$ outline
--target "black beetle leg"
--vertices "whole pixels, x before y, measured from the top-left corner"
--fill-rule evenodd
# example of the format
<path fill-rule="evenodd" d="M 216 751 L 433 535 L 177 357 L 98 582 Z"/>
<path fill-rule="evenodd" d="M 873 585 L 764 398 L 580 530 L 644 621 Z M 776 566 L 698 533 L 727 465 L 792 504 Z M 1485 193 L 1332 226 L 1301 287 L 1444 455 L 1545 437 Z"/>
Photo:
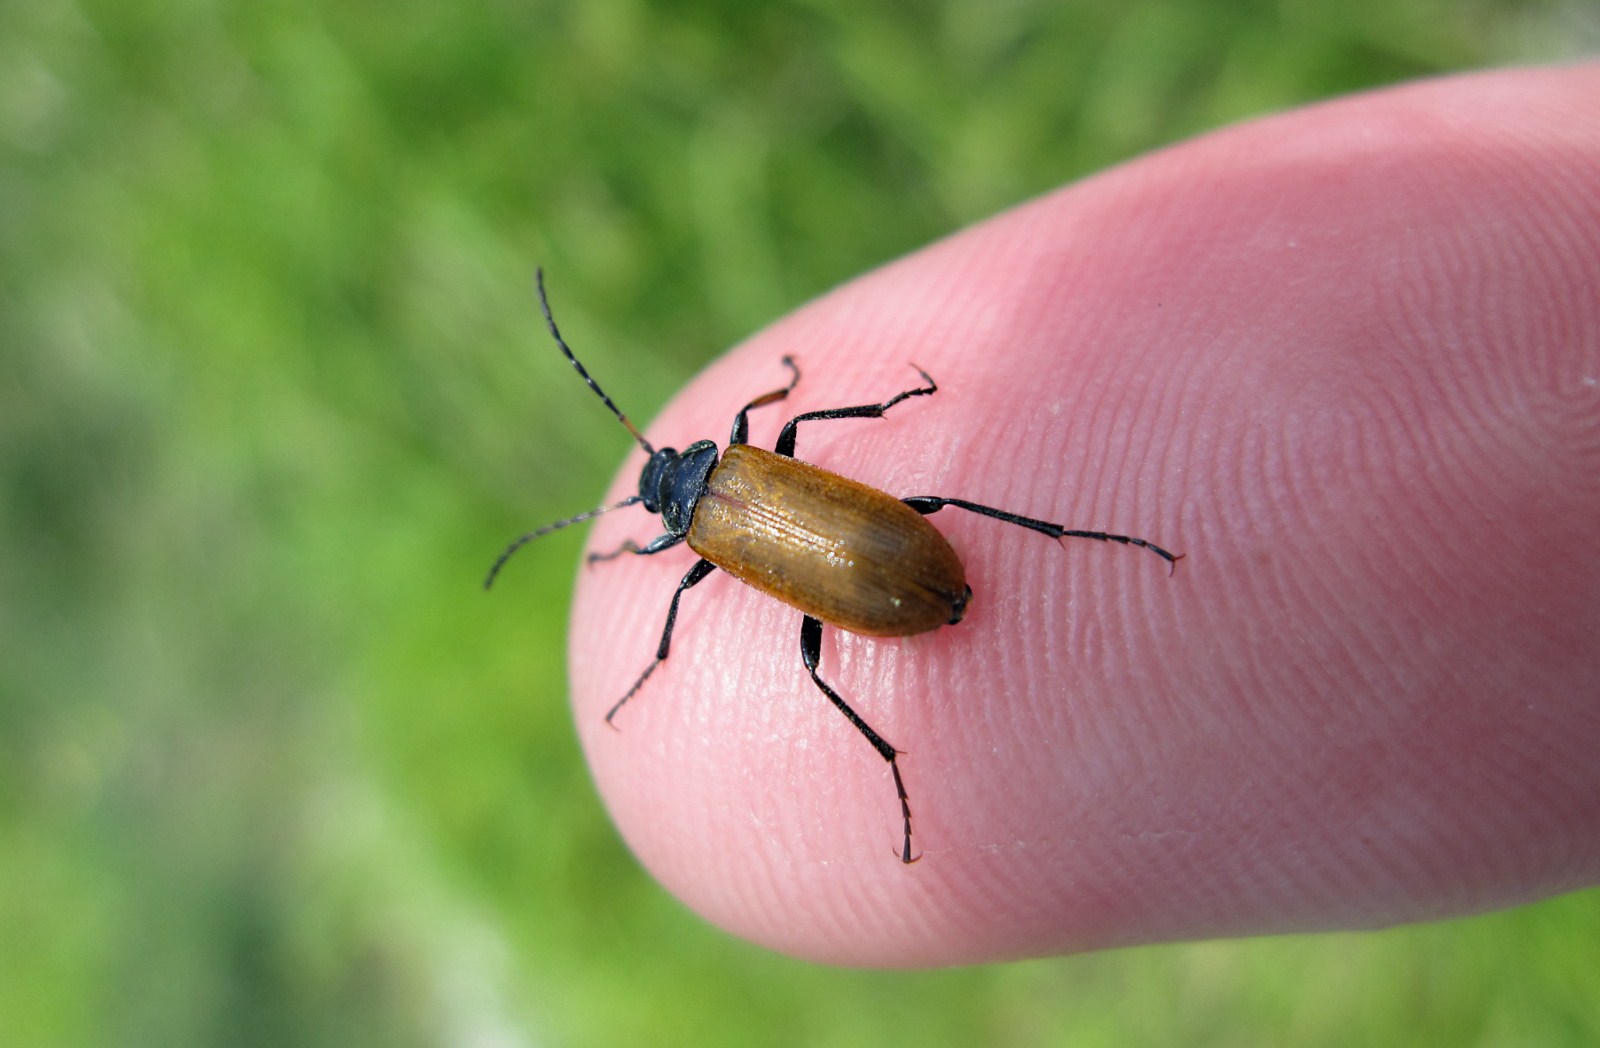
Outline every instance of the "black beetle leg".
<path fill-rule="evenodd" d="M 1166 560 L 1170 567 L 1169 574 L 1174 571 L 1176 562 L 1182 555 L 1175 555 L 1152 543 L 1140 538 L 1096 531 L 1068 529 L 1061 525 L 1026 517 L 959 499 L 927 496 L 904 498 L 906 504 L 923 515 L 929 515 L 947 506 L 952 506 L 1034 530 L 1059 540 L 1065 538 L 1085 538 L 1124 544 L 1146 548 Z"/>
<path fill-rule="evenodd" d="M 651 555 L 672 548 L 685 541 L 686 536 L 667 533 L 657 537 L 643 547 L 638 546 L 632 539 L 626 540 L 619 548 L 608 553 L 590 553 L 587 558 L 587 563 L 591 565 L 598 562 L 611 560 L 626 554 Z"/>
<path fill-rule="evenodd" d="M 934 394 L 938 388 L 933 379 L 919 367 L 912 365 L 927 384 L 923 387 L 903 392 L 880 404 L 821 410 L 801 414 L 791 419 L 782 430 L 774 449 L 777 454 L 787 457 L 794 457 L 798 424 L 807 421 L 856 418 L 882 418 L 888 409 L 908 398 Z"/>
<path fill-rule="evenodd" d="M 761 395 L 743 407 L 735 418 L 728 445 L 748 444 L 748 411 L 786 399 L 788 395 L 797 385 L 800 379 L 800 372 L 793 358 L 787 355 L 782 358 L 782 364 L 792 372 L 792 378 L 786 387 Z"/>
<path fill-rule="evenodd" d="M 704 559 L 700 559 L 683 578 L 673 596 L 655 660 L 640 676 L 628 691 L 607 713 L 605 719 L 608 725 L 612 725 L 613 717 L 639 690 L 659 665 L 667 658 L 680 600 L 684 592 L 701 581 L 715 569 L 715 565 Z"/>
<path fill-rule="evenodd" d="M 912 829 L 909 802 L 897 762 L 898 751 L 867 724 L 818 674 L 822 631 L 822 621 L 811 616 L 805 616 L 801 627 L 801 652 L 803 662 L 815 684 L 890 765 L 902 813 L 904 826 L 904 842 L 900 857 L 903 863 L 909 864 L 921 858 L 911 854 Z"/>

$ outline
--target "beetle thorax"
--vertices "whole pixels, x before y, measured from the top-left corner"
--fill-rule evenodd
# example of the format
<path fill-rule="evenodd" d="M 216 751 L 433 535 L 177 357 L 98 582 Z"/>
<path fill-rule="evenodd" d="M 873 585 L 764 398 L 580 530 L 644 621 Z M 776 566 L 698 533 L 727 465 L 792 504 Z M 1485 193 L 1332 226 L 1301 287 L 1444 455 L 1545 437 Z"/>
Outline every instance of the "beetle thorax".
<path fill-rule="evenodd" d="M 660 514 L 668 534 L 683 535 L 689 528 L 695 508 L 706 489 L 707 479 L 718 462 L 718 449 L 712 441 L 702 440 L 691 445 L 681 453 L 672 448 L 663 448 L 654 453 L 641 472 L 639 494 L 647 510 Z"/>

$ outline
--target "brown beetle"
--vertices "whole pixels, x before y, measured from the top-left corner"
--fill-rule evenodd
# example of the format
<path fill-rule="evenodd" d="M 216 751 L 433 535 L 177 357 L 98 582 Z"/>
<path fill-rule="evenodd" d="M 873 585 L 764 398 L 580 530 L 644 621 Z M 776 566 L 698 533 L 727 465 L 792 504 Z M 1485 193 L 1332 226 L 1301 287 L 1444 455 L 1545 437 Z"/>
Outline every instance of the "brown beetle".
<path fill-rule="evenodd" d="M 654 448 L 594 381 L 563 340 L 548 304 L 541 269 L 535 273 L 540 303 L 550 333 L 569 362 L 650 457 L 641 473 L 637 496 L 545 526 L 514 540 L 493 564 L 483 585 L 489 589 L 508 558 L 530 540 L 614 509 L 639 504 L 660 515 L 667 532 L 641 547 L 629 540 L 612 553 L 589 555 L 590 564 L 629 553 L 650 556 L 686 542 L 700 557 L 677 586 L 655 658 L 606 716 L 608 724 L 667 657 L 681 596 L 717 568 L 803 612 L 800 656 L 814 683 L 890 765 L 903 817 L 902 863 L 912 863 L 910 804 L 897 762 L 898 751 L 865 722 L 818 674 L 823 623 L 863 635 L 889 637 L 913 635 L 961 621 L 972 593 L 956 551 L 924 517 L 950 505 L 1055 537 L 1089 538 L 1147 548 L 1174 566 L 1179 556 L 1137 537 L 1074 529 L 958 499 L 925 495 L 902 499 L 793 458 L 800 422 L 853 418 L 879 418 L 904 399 L 936 393 L 935 381 L 918 367 L 925 386 L 900 393 L 883 403 L 806 412 L 788 420 L 771 452 L 748 445 L 748 412 L 787 398 L 801 377 L 791 356 L 781 359 L 792 375 L 788 385 L 756 398 L 738 412 L 723 455 L 711 440 L 698 441 L 682 451 Z"/>

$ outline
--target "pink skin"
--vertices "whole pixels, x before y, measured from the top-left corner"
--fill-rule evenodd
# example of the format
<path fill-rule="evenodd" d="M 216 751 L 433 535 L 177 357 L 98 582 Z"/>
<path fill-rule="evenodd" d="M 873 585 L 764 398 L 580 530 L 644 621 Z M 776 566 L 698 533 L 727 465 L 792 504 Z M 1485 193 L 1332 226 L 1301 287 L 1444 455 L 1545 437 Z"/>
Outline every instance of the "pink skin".
<path fill-rule="evenodd" d="M 833 291 L 749 340 L 688 387 L 647 431 L 657 446 L 725 439 L 738 406 L 786 380 L 780 356 L 794 353 L 805 376 L 790 400 L 752 415 L 752 442 L 769 447 L 790 414 L 880 400 L 917 384 L 913 361 L 938 379 L 939 393 L 898 404 L 886 418 L 804 424 L 797 456 L 897 494 L 958 496 L 1076 527 L 1129 532 L 1187 555 L 1174 572 L 1147 550 L 1049 538 L 950 508 L 931 518 L 961 554 L 975 595 L 964 623 L 899 641 L 824 631 L 823 674 L 903 755 L 920 863 L 905 867 L 890 769 L 810 683 L 799 660 L 800 614 L 718 572 L 685 596 L 671 656 L 608 729 L 603 716 L 651 659 L 673 588 L 695 559 L 685 547 L 584 572 L 571 625 L 575 721 L 601 791 L 630 847 L 667 887 L 714 923 L 773 949 L 824 962 L 878 966 L 949 965 L 1186 938 L 1371 927 L 1489 910 L 1597 883 L 1600 862 L 1600 65 L 1459 77 L 1371 94 L 1249 123 L 1147 157 L 1004 214 Z M 656 520 L 633 508 L 596 523 L 591 550 L 659 534 Z M 644 456 L 625 462 L 612 496 L 631 493 Z"/>

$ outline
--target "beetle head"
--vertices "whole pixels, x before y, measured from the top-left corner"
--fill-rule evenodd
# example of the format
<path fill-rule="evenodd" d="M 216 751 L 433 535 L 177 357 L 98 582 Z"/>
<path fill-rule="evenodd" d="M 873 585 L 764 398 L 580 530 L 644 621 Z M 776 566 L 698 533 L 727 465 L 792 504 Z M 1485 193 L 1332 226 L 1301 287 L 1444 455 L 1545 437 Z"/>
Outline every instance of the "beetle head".
<path fill-rule="evenodd" d="M 719 456 L 716 445 L 712 441 L 702 440 L 691 445 L 680 454 L 674 449 L 666 448 L 655 451 L 641 471 L 638 495 L 648 511 L 660 514 L 666 530 L 672 535 L 684 535 L 688 530 L 695 507 L 706 488 L 708 477 L 717 464 Z"/>

